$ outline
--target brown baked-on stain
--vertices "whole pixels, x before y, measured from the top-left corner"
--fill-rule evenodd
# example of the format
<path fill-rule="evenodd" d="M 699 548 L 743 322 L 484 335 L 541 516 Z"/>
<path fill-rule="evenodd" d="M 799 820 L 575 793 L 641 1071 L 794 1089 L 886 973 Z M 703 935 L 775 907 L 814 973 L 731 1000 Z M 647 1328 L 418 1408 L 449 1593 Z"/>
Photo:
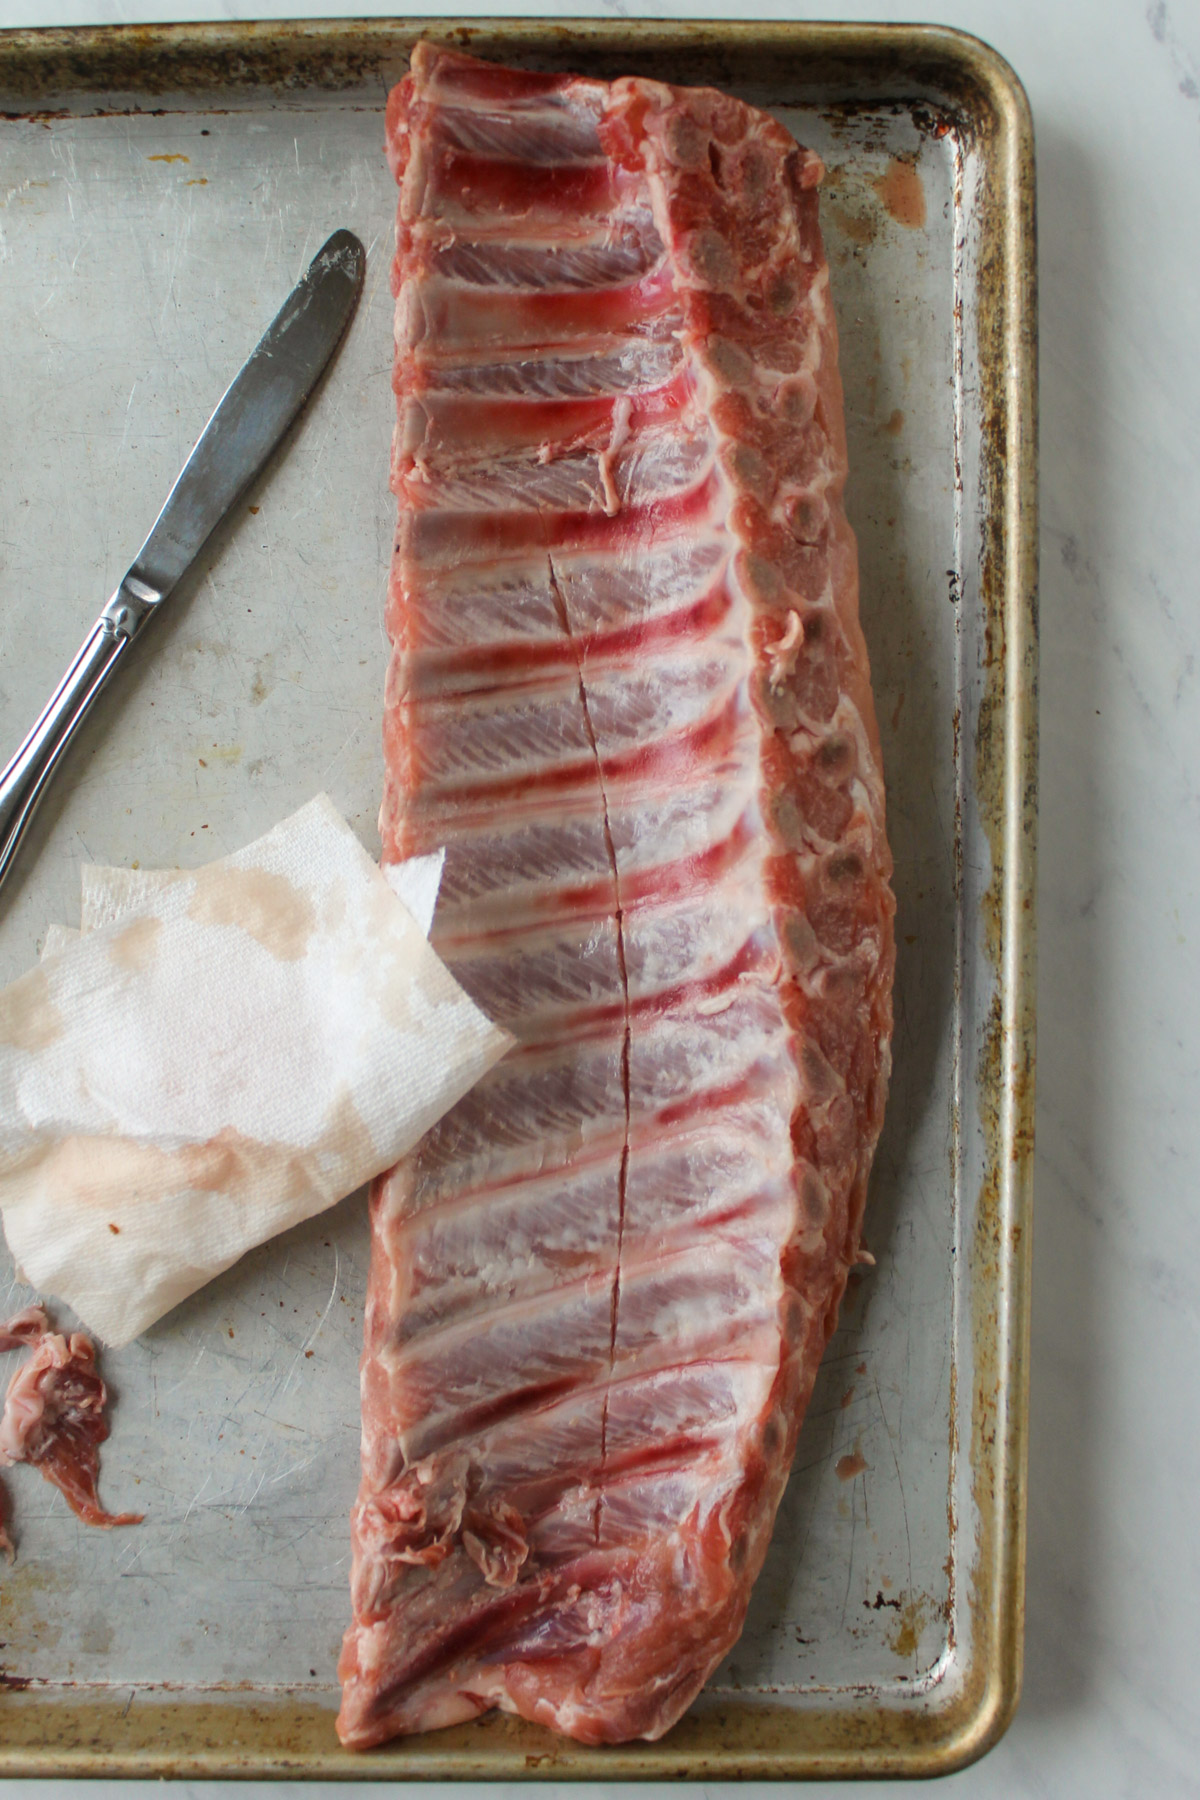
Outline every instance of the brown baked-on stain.
<path fill-rule="evenodd" d="M 851 1481 L 869 1468 L 860 1448 L 856 1447 L 853 1452 L 845 1454 L 838 1459 L 835 1465 L 835 1472 L 841 1481 Z"/>
<path fill-rule="evenodd" d="M 259 869 L 241 869 L 226 865 L 198 871 L 189 916 L 199 923 L 236 926 L 247 933 L 281 961 L 298 961 L 304 956 L 317 921 L 309 898 L 281 875 Z"/>
<path fill-rule="evenodd" d="M 109 957 L 116 966 L 132 973 L 141 972 L 154 960 L 158 939 L 162 929 L 161 920 L 151 915 L 147 915 L 135 919 L 111 939 L 108 946 Z"/>
<path fill-rule="evenodd" d="M 894 1654 L 904 1659 L 913 1658 L 917 1653 L 920 1634 L 925 1622 L 927 1608 L 923 1597 L 917 1596 L 908 1599 L 901 1609 L 889 1645 Z"/>
<path fill-rule="evenodd" d="M 926 225 L 927 215 L 924 187 L 915 163 L 910 159 L 893 156 L 884 175 L 873 180 L 872 185 L 890 216 L 900 224 L 911 229 L 921 229 Z"/>
<path fill-rule="evenodd" d="M 51 995 L 45 970 L 39 968 L 31 971 L 0 993 L 0 1046 L 33 1053 L 43 1050 L 62 1036 L 66 1024 Z"/>
<path fill-rule="evenodd" d="M 876 232 L 875 222 L 869 211 L 860 211 L 850 206 L 826 201 L 825 209 L 831 216 L 841 234 L 855 244 L 864 245 L 873 242 Z"/>
<path fill-rule="evenodd" d="M 894 408 L 887 420 L 883 422 L 881 429 L 888 434 L 897 437 L 902 433 L 905 421 L 905 416 L 903 410 Z"/>

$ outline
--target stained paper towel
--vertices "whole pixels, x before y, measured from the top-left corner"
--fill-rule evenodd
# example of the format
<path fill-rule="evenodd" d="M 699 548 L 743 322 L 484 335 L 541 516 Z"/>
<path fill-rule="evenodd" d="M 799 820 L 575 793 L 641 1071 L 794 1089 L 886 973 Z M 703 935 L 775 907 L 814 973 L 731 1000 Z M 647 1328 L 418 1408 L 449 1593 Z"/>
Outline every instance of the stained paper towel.
<path fill-rule="evenodd" d="M 478 1012 L 425 941 L 439 870 L 428 859 L 382 874 L 328 800 L 322 795 L 248 848 L 193 872 L 86 870 L 82 934 L 55 933 L 40 966 L 0 993 L 0 1207 L 10 1248 L 27 1282 L 64 1300 L 109 1345 L 127 1342 L 254 1245 L 331 1205 L 400 1157 L 502 1055 L 512 1040 Z"/>

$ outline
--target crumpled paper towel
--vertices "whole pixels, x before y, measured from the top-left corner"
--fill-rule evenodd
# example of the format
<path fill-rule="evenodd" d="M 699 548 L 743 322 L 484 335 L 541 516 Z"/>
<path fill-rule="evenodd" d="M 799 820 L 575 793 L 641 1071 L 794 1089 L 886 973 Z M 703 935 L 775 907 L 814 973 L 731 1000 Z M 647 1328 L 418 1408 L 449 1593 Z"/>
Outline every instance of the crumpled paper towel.
<path fill-rule="evenodd" d="M 88 1326 L 111 1346 L 126 1343 L 253 1246 L 330 1206 L 400 1157 L 506 1050 L 513 1041 L 478 1012 L 425 941 L 440 868 L 428 858 L 381 873 L 327 798 L 321 795 L 253 845 L 192 872 L 85 870 L 82 934 L 54 933 L 39 966 L 0 993 L 0 1208 L 10 1248 L 26 1281 L 70 1304 Z"/>

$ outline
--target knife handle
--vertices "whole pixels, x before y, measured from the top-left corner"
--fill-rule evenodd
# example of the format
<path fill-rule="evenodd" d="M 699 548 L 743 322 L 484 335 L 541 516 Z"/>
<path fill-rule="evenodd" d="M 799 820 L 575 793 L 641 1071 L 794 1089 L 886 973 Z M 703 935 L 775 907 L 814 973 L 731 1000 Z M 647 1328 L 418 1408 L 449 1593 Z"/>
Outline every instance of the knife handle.
<path fill-rule="evenodd" d="M 25 739 L 0 776 L 0 888 L 10 870 L 23 834 L 91 703 L 107 681 L 146 613 L 138 595 L 126 597 L 124 582 L 97 620 L 83 646 Z"/>

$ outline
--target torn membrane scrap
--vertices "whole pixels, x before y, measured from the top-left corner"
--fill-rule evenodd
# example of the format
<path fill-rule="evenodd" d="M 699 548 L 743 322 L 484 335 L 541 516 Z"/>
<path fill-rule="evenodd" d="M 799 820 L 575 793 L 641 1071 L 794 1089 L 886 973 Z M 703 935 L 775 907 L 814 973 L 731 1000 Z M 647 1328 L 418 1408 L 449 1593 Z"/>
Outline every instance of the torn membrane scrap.
<path fill-rule="evenodd" d="M 111 1514 L 101 1506 L 97 1491 L 99 1448 L 110 1433 L 104 1411 L 107 1397 L 105 1384 L 97 1371 L 94 1346 L 83 1332 L 66 1336 L 54 1331 L 42 1306 L 31 1305 L 0 1326 L 0 1352 L 29 1347 L 31 1354 L 10 1379 L 0 1424 L 0 1466 L 9 1467 L 21 1462 L 33 1464 L 62 1494 L 77 1517 L 86 1524 L 108 1528 L 142 1522 L 140 1513 Z M 12 1562 L 15 1548 L 0 1518 L 0 1551 Z"/>

